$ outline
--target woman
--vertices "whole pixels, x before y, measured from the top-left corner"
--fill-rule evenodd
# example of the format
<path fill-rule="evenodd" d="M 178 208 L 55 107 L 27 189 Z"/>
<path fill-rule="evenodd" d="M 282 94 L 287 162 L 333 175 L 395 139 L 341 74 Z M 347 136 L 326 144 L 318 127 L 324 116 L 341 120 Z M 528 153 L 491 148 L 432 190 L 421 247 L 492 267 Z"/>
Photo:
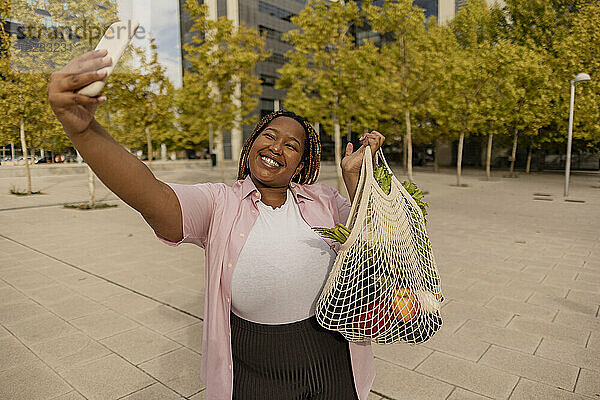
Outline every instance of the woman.
<path fill-rule="evenodd" d="M 116 142 L 93 117 L 98 105 L 107 99 L 102 97 L 94 99 L 76 94 L 77 89 L 104 78 L 105 74 L 96 72 L 109 64 L 105 51 L 94 51 L 76 58 L 51 77 L 49 88 L 50 104 L 72 142 L 102 182 L 121 199 L 139 212 L 163 242 L 175 246 L 185 242 L 198 244 L 206 250 L 206 282 L 201 376 L 206 385 L 206 399 L 367 399 L 375 374 L 370 343 L 348 343 L 339 333 L 325 330 L 316 323 L 314 307 L 335 257 L 331 243 L 326 243 L 311 230 L 310 226 L 332 226 L 338 222 L 345 222 L 351 205 L 328 185 L 314 184 L 319 173 L 320 145 L 318 135 L 306 120 L 290 112 L 275 112 L 262 119 L 246 143 L 241 156 L 238 180 L 232 187 L 221 184 L 178 185 L 159 182 L 145 165 Z M 363 145 L 355 152 L 349 143 L 342 164 L 345 184 L 352 200 L 356 189 L 364 152 L 368 145 L 374 153 L 385 140 L 377 131 L 363 135 Z"/>

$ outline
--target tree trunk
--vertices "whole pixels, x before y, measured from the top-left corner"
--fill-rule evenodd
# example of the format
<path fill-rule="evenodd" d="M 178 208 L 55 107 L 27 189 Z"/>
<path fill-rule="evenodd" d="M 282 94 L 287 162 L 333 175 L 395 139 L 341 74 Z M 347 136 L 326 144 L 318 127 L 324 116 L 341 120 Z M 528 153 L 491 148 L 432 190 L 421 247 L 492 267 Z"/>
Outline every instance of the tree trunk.
<path fill-rule="evenodd" d="M 514 178 L 514 170 L 516 158 L 516 154 L 518 138 L 518 130 L 517 126 L 515 126 L 513 142 L 512 153 L 511 158 L 512 156 L 511 162 L 509 175 Z"/>
<path fill-rule="evenodd" d="M 92 208 L 96 207 L 95 206 L 95 180 L 94 173 L 88 164 L 88 179 L 89 199 L 89 206 Z"/>
<path fill-rule="evenodd" d="M 490 180 L 491 176 L 491 158 L 492 152 L 493 134 L 489 132 L 488 139 L 487 151 L 486 160 L 486 174 L 487 180 Z"/>
<path fill-rule="evenodd" d="M 403 153 L 402 163 L 403 161 L 403 170 L 404 174 L 407 174 L 407 155 L 408 149 L 407 147 L 406 134 L 402 144 L 403 148 L 402 155 Z"/>
<path fill-rule="evenodd" d="M 153 156 L 152 141 L 149 127 L 146 127 L 145 131 L 147 143 L 148 163 L 149 168 L 151 165 Z"/>
<path fill-rule="evenodd" d="M 334 112 L 333 116 L 334 134 L 335 156 L 335 160 L 337 176 L 337 189 L 341 193 L 343 185 L 343 181 L 341 165 L 341 138 L 340 125 L 338 116 Z"/>
<path fill-rule="evenodd" d="M 460 187 L 461 185 L 461 175 L 462 161 L 462 157 L 464 142 L 465 135 L 464 128 L 460 135 L 458 147 L 457 162 L 457 186 Z"/>
<path fill-rule="evenodd" d="M 14 144 L 15 143 L 11 142 L 11 159 L 14 163 L 15 159 L 15 149 Z"/>
<path fill-rule="evenodd" d="M 530 174 L 530 169 L 532 157 L 532 147 L 529 147 L 527 159 L 526 168 L 526 174 Z"/>
<path fill-rule="evenodd" d="M 410 117 L 410 111 L 406 109 L 405 113 L 406 129 L 406 141 L 405 139 L 406 144 L 407 154 L 407 173 L 409 181 L 412 183 L 414 182 L 413 176 L 412 163 L 412 135 Z"/>
<path fill-rule="evenodd" d="M 439 171 L 439 155 L 438 157 L 439 152 L 440 142 L 439 138 L 435 138 L 434 141 L 434 167 L 433 171 L 434 173 L 438 173 Z"/>
<path fill-rule="evenodd" d="M 213 143 L 215 147 L 215 152 L 217 156 L 217 163 L 220 168 L 221 172 L 221 182 L 225 183 L 225 176 L 224 153 L 224 148 L 223 143 L 222 130 L 221 126 L 218 126 L 215 132 L 213 139 Z"/>
<path fill-rule="evenodd" d="M 32 192 L 31 175 L 29 164 L 27 147 L 25 137 L 24 123 L 24 119 L 25 118 L 21 117 L 20 122 L 20 137 L 22 149 L 23 157 L 25 164 L 27 183 L 27 194 L 31 196 Z"/>
<path fill-rule="evenodd" d="M 241 86 L 240 79 L 236 77 L 233 77 L 233 81 L 235 84 L 234 92 L 232 95 L 232 102 L 235 108 L 235 114 L 233 126 L 231 130 L 231 147 L 232 161 L 237 162 L 240 156 L 243 144 L 242 122 L 241 109 Z"/>

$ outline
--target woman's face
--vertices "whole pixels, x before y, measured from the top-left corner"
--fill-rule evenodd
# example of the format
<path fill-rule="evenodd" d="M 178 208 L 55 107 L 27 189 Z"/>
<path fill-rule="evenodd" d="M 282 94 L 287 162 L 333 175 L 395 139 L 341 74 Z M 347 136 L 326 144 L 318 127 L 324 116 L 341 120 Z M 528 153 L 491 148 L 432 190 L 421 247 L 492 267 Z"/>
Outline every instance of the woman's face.
<path fill-rule="evenodd" d="M 302 157 L 304 153 L 306 133 L 303 127 L 298 121 L 288 117 L 277 117 L 263 130 L 255 140 L 250 150 L 248 163 L 251 176 L 256 182 L 268 187 L 287 187 L 293 176 L 303 168 Z"/>

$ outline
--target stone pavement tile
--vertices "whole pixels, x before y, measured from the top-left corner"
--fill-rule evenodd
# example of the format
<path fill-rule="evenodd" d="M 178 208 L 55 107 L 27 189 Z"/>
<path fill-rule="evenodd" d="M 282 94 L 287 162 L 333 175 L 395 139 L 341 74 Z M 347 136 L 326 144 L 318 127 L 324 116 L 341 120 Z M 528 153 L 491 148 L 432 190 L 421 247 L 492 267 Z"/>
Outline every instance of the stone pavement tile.
<path fill-rule="evenodd" d="M 88 315 L 86 316 L 71 320 L 70 323 L 87 334 L 89 336 L 95 339 L 103 339 L 108 337 L 140 326 L 139 324 L 111 310 L 107 310 L 102 312 Z"/>
<path fill-rule="evenodd" d="M 473 361 L 477 361 L 486 351 L 490 345 L 481 341 L 476 338 L 453 334 L 446 331 L 440 331 L 433 336 L 430 340 L 422 345 L 430 349 L 435 350 L 461 358 Z"/>
<path fill-rule="evenodd" d="M 572 289 L 592 292 L 593 293 L 600 293 L 600 286 L 599 284 L 581 281 L 570 281 L 548 276 L 542 283 L 543 286 L 549 285 L 550 286 L 555 286 Z"/>
<path fill-rule="evenodd" d="M 489 308 L 461 302 L 453 300 L 443 307 L 443 311 L 444 325 L 449 325 L 450 330 L 453 332 L 467 320 L 472 319 L 485 321 L 498 326 L 503 327 L 507 325 L 513 317 L 513 313 L 508 311 Z"/>
<path fill-rule="evenodd" d="M 528 266 L 523 269 L 523 271 L 528 272 L 534 272 L 539 273 L 551 278 L 555 279 L 559 279 L 567 281 L 574 281 L 578 273 L 570 269 L 563 268 L 557 269 L 553 267 L 548 267 Z"/>
<path fill-rule="evenodd" d="M 537 319 L 548 322 L 552 321 L 557 313 L 557 311 L 554 307 L 550 308 L 541 307 L 533 304 L 529 304 L 501 297 L 495 297 L 485 306 L 487 307 L 502 310 L 509 310 L 515 314 L 525 316 L 532 319 Z"/>
<path fill-rule="evenodd" d="M 19 342 L 16 338 L 10 336 L 8 337 L 0 338 L 0 371 L 3 371 L 7 369 L 25 364 L 32 364 L 39 361 L 35 355 L 29 349 Z"/>
<path fill-rule="evenodd" d="M 104 282 L 103 280 L 92 275 L 73 268 L 70 274 L 56 276 L 54 279 L 72 288 L 78 288 L 96 284 L 100 282 Z"/>
<path fill-rule="evenodd" d="M 31 350 L 35 353 L 49 365 L 53 367 L 58 372 L 75 367 L 77 365 L 105 357 L 112 353 L 107 348 L 85 335 L 80 333 L 75 333 L 30 345 Z"/>
<path fill-rule="evenodd" d="M 203 389 L 205 386 L 200 378 L 200 374 L 201 356 L 198 354 L 186 348 L 181 348 L 172 352 L 163 355 L 139 365 L 140 368 L 171 389 L 184 396 L 187 397 Z"/>
<path fill-rule="evenodd" d="M 569 294 L 567 296 L 567 300 L 574 301 L 581 304 L 587 304 L 593 306 L 600 306 L 600 294 L 596 293 L 592 293 L 585 291 L 574 290 L 570 290 Z"/>
<path fill-rule="evenodd" d="M 595 349 L 579 346 L 566 342 L 544 338 L 538 349 L 536 350 L 535 354 L 539 356 L 575 366 L 591 369 L 600 372 L 600 349 Z"/>
<path fill-rule="evenodd" d="M 174 285 L 197 291 L 204 291 L 205 285 L 204 274 L 189 274 L 191 275 L 187 278 L 171 281 Z M 204 262 L 200 265 L 204 266 Z"/>
<path fill-rule="evenodd" d="M 205 400 L 206 398 L 205 393 L 206 395 L 206 391 L 204 390 L 203 390 L 189 398 L 191 400 Z"/>
<path fill-rule="evenodd" d="M 164 305 L 160 305 L 160 306 L 131 315 L 131 318 L 145 326 L 160 333 L 164 333 L 195 324 L 200 321 L 200 320 Z"/>
<path fill-rule="evenodd" d="M 412 370 L 431 354 L 433 351 L 421 345 L 411 345 L 403 343 L 399 343 L 392 345 L 383 345 L 372 343 L 372 349 L 375 357 L 377 358 Z"/>
<path fill-rule="evenodd" d="M 532 286 L 538 286 L 530 282 L 522 282 L 524 287 L 520 285 L 516 286 L 514 285 L 515 281 L 511 281 L 505 286 L 501 286 L 484 283 L 479 283 L 469 288 L 472 290 L 476 290 L 488 293 L 493 296 L 500 296 L 513 299 L 519 301 L 525 301 L 533 292 Z M 443 281 L 442 283 L 442 290 L 443 288 Z"/>
<path fill-rule="evenodd" d="M 511 277 L 504 274 L 499 274 L 494 272 L 490 272 L 486 273 L 471 269 L 472 270 L 466 270 L 463 272 L 456 273 L 452 276 L 455 278 L 462 279 L 469 279 L 474 280 L 477 282 L 484 282 L 489 284 L 501 286 L 505 286 L 511 279 Z"/>
<path fill-rule="evenodd" d="M 171 339 L 200 354 L 202 353 L 203 322 L 199 322 L 201 323 L 194 324 L 181 329 L 166 333 L 165 336 Z"/>
<path fill-rule="evenodd" d="M 15 277 L 7 280 L 11 285 L 18 289 L 23 291 L 46 287 L 56 284 L 56 281 L 44 275 L 37 273 L 32 273 L 19 277 Z"/>
<path fill-rule="evenodd" d="M 0 287 L 0 305 L 4 305 L 27 302 L 28 298 L 23 294 L 17 290 L 9 286 Z"/>
<path fill-rule="evenodd" d="M 160 303 L 135 293 L 130 292 L 125 294 L 110 297 L 103 301 L 101 303 L 118 312 L 129 316 L 136 313 L 149 309 L 156 308 Z"/>
<path fill-rule="evenodd" d="M 586 395 L 592 398 L 600 398 L 600 372 L 582 369 L 579 376 L 575 390 L 575 392 Z"/>
<path fill-rule="evenodd" d="M 125 270 L 104 275 L 107 279 L 134 290 L 154 297 L 154 295 L 174 288 L 167 282 L 145 276 L 145 273 L 141 271 Z"/>
<path fill-rule="evenodd" d="M 441 353 L 435 352 L 416 369 L 417 372 L 421 372 L 427 375 L 485 396 L 506 399 L 518 381 L 518 377 L 486 366 Z"/>
<path fill-rule="evenodd" d="M 382 397 L 378 395 L 373 393 L 374 392 L 370 392 L 368 395 L 367 400 L 379 400 L 383 399 Z"/>
<path fill-rule="evenodd" d="M 597 304 L 577 301 L 567 298 L 557 297 L 552 295 L 542 294 L 535 294 L 526 301 L 529 303 L 550 308 L 591 315 L 595 316 L 598 308 Z"/>
<path fill-rule="evenodd" d="M 82 395 L 75 391 L 73 391 L 68 393 L 52 399 L 53 400 L 87 400 Z"/>
<path fill-rule="evenodd" d="M 444 281 L 442 288 L 443 295 L 446 300 L 457 300 L 462 302 L 471 303 L 478 305 L 484 305 L 492 299 L 493 295 L 488 292 L 476 288 L 467 290 L 447 284 Z"/>
<path fill-rule="evenodd" d="M 446 400 L 482 400 L 489 399 L 489 397 L 486 397 L 466 390 L 461 388 L 457 387 L 452 393 Z"/>
<path fill-rule="evenodd" d="M 132 363 L 136 365 L 142 362 L 150 360 L 158 356 L 169 352 L 181 347 L 181 345 L 143 327 L 138 328 L 117 334 L 100 341 L 106 346 Z"/>
<path fill-rule="evenodd" d="M 589 398 L 564 390 L 551 386 L 521 378 L 509 399 L 512 400 L 589 400 Z"/>
<path fill-rule="evenodd" d="M 46 305 L 49 309 L 66 320 L 70 320 L 91 314 L 101 312 L 107 310 L 105 306 L 79 295 L 75 295 L 59 302 Z"/>
<path fill-rule="evenodd" d="M 46 313 L 37 315 L 29 319 L 18 322 L 11 325 L 10 329 L 15 336 L 25 343 L 30 344 L 67 335 L 73 333 L 77 332 L 77 329 L 62 319 L 53 314 L 46 312 Z"/>
<path fill-rule="evenodd" d="M 527 333 L 537 334 L 544 337 L 553 338 L 584 346 L 588 338 L 590 332 L 558 324 L 532 320 L 524 317 L 516 316 L 507 327 L 513 329 Z"/>
<path fill-rule="evenodd" d="M 204 312 L 204 293 L 183 288 L 177 288 L 177 289 L 165 292 L 159 293 L 154 296 L 156 299 L 190 313 L 202 319 Z"/>
<path fill-rule="evenodd" d="M 83 295 L 93 300 L 98 301 L 102 301 L 114 296 L 123 294 L 130 293 L 130 291 L 111 283 L 103 281 L 92 285 L 90 285 L 83 287 L 73 289 Z"/>
<path fill-rule="evenodd" d="M 415 399 L 445 399 L 454 388 L 448 384 L 424 375 L 375 358 L 376 375 L 372 390 L 387 397 L 395 399 L 404 399 L 408 398 Z"/>
<path fill-rule="evenodd" d="M 54 285 L 27 291 L 27 295 L 31 298 L 42 304 L 50 304 L 62 301 L 67 299 L 72 296 L 78 294 L 65 285 L 61 284 L 54 284 Z"/>
<path fill-rule="evenodd" d="M 12 335 L 4 326 L 0 325 L 0 338 L 11 337 L 12 337 Z"/>
<path fill-rule="evenodd" d="M 565 311 L 559 311 L 554 321 L 555 323 L 570 326 L 576 326 L 581 329 L 589 330 L 594 331 L 600 331 L 600 318 L 594 316 L 577 313 L 573 313 Z"/>
<path fill-rule="evenodd" d="M 20 321 L 32 318 L 38 315 L 48 313 L 45 309 L 30 301 L 11 304 L 0 305 L 0 323 L 8 327 Z"/>
<path fill-rule="evenodd" d="M 579 370 L 578 368 L 567 364 L 549 360 L 538 356 L 522 353 L 512 350 L 501 348 L 493 345 L 483 356 L 478 364 L 486 365 L 519 376 L 535 381 L 558 386 L 558 387 L 573 391 Z"/>
<path fill-rule="evenodd" d="M 165 386 L 159 383 L 155 383 L 130 395 L 123 397 L 122 400 L 179 400 L 184 398 Z"/>
<path fill-rule="evenodd" d="M 453 274 L 452 275 L 448 274 L 444 274 L 440 271 L 440 278 L 442 285 L 442 290 L 444 284 L 448 284 L 460 289 L 466 290 L 471 286 L 477 282 L 477 280 L 463 275 L 459 277 Z"/>
<path fill-rule="evenodd" d="M 155 382 L 152 378 L 118 356 L 113 354 L 100 359 L 66 371 L 61 372 L 61 376 L 72 386 L 89 400 L 107 400 L 120 398 L 146 387 Z"/>
<path fill-rule="evenodd" d="M 600 331 L 592 331 L 591 335 L 586 346 L 588 348 L 600 351 Z"/>
<path fill-rule="evenodd" d="M 148 277 L 162 282 L 166 282 L 173 283 L 179 280 L 185 280 L 189 279 L 193 277 L 193 275 L 187 272 L 182 271 L 175 268 L 175 264 L 171 264 L 172 267 L 166 268 L 162 265 L 155 267 L 149 267 L 144 269 L 144 275 Z"/>
<path fill-rule="evenodd" d="M 576 280 L 579 280 L 593 283 L 600 284 L 600 273 L 581 273 L 577 276 Z"/>
<path fill-rule="evenodd" d="M 523 292 L 528 294 L 525 298 L 519 299 L 512 295 L 502 295 L 505 297 L 515 298 L 515 299 L 524 301 L 528 298 L 533 294 L 536 293 L 553 295 L 559 297 L 566 297 L 569 290 L 568 288 L 552 286 L 544 286 L 530 282 L 516 281 L 511 281 L 507 286 L 509 294 L 513 290 L 519 290 Z"/>
<path fill-rule="evenodd" d="M 38 360 L 37 362 L 25 365 L 14 367 L 0 372 L 0 399 L 11 399 L 19 400 L 23 399 L 48 400 L 72 391 L 72 388 L 59 376 L 48 367 Z"/>
<path fill-rule="evenodd" d="M 465 323 L 455 334 L 457 336 L 463 336 L 472 338 L 476 338 L 481 341 L 513 349 L 532 354 L 540 343 L 542 337 L 539 335 L 531 334 L 507 328 L 503 328 L 491 325 L 482 321 L 470 320 Z"/>

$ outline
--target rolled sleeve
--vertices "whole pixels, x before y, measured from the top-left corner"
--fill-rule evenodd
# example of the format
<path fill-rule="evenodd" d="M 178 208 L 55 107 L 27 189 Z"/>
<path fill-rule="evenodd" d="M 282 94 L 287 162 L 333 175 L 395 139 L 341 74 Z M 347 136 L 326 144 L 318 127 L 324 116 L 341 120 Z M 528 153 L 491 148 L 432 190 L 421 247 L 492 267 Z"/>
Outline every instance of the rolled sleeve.
<path fill-rule="evenodd" d="M 167 239 L 155 232 L 155 234 L 160 241 L 170 246 L 175 247 L 183 243 L 191 243 L 196 244 L 204 248 L 206 245 L 213 213 L 214 215 L 215 193 L 216 189 L 213 184 L 205 184 L 187 185 L 170 183 L 166 183 L 174 192 L 178 198 L 182 214 L 183 232 L 183 238 L 177 242 L 173 242 Z"/>

